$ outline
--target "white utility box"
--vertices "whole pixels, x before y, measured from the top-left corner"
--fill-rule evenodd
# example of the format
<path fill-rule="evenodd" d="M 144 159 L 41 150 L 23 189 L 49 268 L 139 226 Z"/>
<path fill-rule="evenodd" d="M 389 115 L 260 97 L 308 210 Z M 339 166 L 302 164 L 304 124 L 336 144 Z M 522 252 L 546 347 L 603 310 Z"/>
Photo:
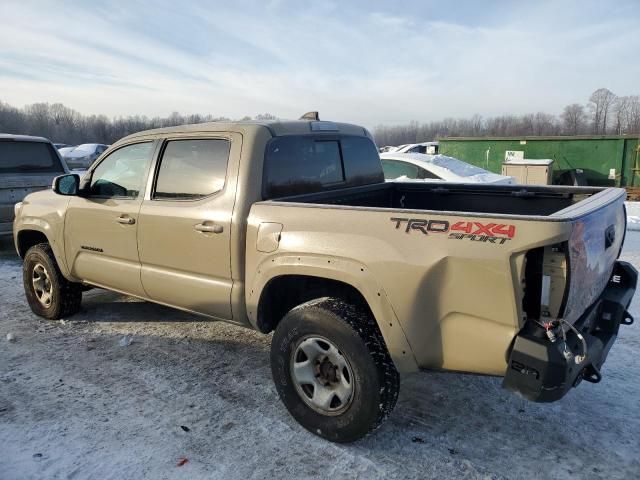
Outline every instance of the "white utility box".
<path fill-rule="evenodd" d="M 502 175 L 511 176 L 515 178 L 518 184 L 551 185 L 552 183 L 553 164 L 554 160 L 550 159 L 521 159 L 511 158 L 502 163 Z"/>

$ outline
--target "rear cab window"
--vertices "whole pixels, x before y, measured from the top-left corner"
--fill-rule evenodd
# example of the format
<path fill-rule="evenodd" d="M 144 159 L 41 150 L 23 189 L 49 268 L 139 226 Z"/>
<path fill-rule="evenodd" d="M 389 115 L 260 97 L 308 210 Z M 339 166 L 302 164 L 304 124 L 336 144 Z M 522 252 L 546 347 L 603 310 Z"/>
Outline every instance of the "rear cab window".
<path fill-rule="evenodd" d="M 7 173 L 60 173 L 64 172 L 63 168 L 53 146 L 45 142 L 39 142 L 12 140 L 0 140 L 0 174 Z"/>
<path fill-rule="evenodd" d="M 273 138 L 266 147 L 263 180 L 263 199 L 267 199 L 323 191 L 339 188 L 385 182 L 378 153 L 374 143 L 367 137 L 340 135 L 292 135 Z"/>

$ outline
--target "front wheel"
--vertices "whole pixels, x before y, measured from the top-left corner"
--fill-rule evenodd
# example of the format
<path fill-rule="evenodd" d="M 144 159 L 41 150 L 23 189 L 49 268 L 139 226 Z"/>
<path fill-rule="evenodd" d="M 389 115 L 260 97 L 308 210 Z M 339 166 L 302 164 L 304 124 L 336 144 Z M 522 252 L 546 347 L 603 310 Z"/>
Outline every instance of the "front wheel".
<path fill-rule="evenodd" d="M 275 384 L 281 399 L 291 414 L 300 424 L 313 433 L 334 442 L 349 442 L 357 440 L 378 427 L 394 409 L 399 390 L 399 376 L 388 353 L 375 321 L 365 309 L 345 302 L 339 299 L 326 297 L 308 302 L 293 309 L 280 322 L 274 334 L 271 349 L 271 366 Z"/>
<path fill-rule="evenodd" d="M 31 247 L 25 255 L 23 265 L 23 281 L 26 297 L 30 307 L 35 314 L 48 319 L 55 320 L 76 313 L 80 308 L 82 296 L 82 285 L 68 281 L 61 273 L 50 245 L 43 243 Z"/>

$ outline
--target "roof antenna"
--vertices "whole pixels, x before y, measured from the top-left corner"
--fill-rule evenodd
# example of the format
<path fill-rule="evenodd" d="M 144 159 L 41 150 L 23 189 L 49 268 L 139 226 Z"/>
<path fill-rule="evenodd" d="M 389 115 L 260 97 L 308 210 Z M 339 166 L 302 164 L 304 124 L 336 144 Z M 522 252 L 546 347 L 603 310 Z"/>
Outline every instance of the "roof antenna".
<path fill-rule="evenodd" d="M 299 120 L 304 120 L 319 121 L 319 115 L 317 111 L 310 111 L 301 116 Z"/>

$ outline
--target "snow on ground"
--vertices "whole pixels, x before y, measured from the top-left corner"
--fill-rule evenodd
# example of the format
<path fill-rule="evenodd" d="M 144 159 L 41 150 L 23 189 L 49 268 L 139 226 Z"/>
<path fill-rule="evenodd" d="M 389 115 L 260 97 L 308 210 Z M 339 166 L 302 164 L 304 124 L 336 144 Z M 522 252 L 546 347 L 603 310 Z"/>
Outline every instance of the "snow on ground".
<path fill-rule="evenodd" d="M 640 231 L 640 202 L 625 202 L 627 217 L 627 230 Z"/>
<path fill-rule="evenodd" d="M 584 383 L 562 400 L 552 404 L 532 404 L 501 389 L 497 378 L 438 373 L 419 373 L 404 380 L 398 405 L 388 421 L 373 435 L 352 445 L 335 445 L 307 433 L 285 411 L 272 384 L 269 365 L 269 337 L 226 324 L 200 322 L 197 317 L 100 290 L 86 292 L 82 312 L 64 322 L 47 322 L 31 314 L 22 294 L 20 262 L 9 250 L 0 255 L 0 480 L 43 478 L 106 479 L 171 479 L 356 478 L 369 479 L 444 478 L 579 478 L 640 479 L 640 324 L 624 328 L 603 369 L 604 379 L 600 385 Z M 640 233 L 629 233 L 623 257 L 640 267 Z M 131 345 L 119 346 L 124 335 L 132 335 Z M 640 319 L 639 299 L 634 301 L 632 312 Z M 176 466 L 182 457 L 189 460 L 184 466 Z M 4 340 L 9 332 L 16 337 L 11 342 Z"/>

